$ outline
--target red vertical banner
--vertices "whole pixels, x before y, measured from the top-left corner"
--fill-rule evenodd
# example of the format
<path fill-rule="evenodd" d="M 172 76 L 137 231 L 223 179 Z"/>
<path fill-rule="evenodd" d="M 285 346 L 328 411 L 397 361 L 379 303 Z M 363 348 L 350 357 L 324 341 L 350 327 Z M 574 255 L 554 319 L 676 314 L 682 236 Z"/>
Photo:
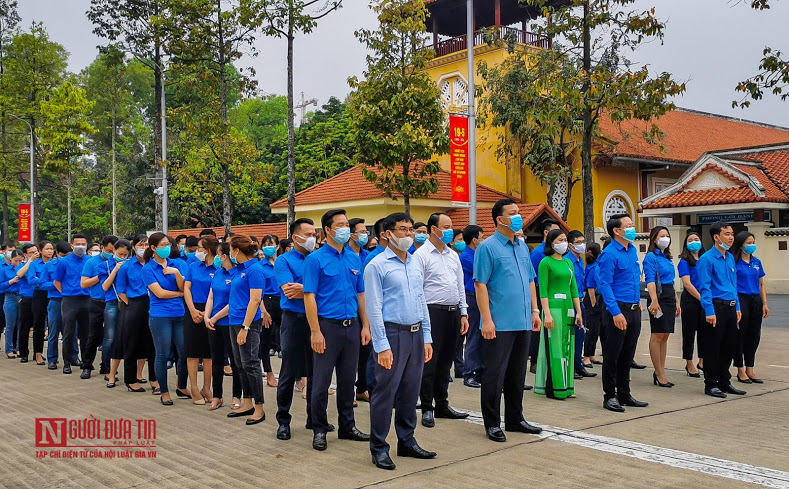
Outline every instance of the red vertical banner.
<path fill-rule="evenodd" d="M 452 189 L 451 198 L 452 202 L 464 203 L 469 204 L 468 148 L 468 119 L 466 116 L 450 115 L 449 119 L 450 141 L 450 156 Z"/>
<path fill-rule="evenodd" d="M 32 241 L 31 232 L 31 219 L 30 204 L 19 204 L 18 209 L 18 239 L 19 243 Z"/>

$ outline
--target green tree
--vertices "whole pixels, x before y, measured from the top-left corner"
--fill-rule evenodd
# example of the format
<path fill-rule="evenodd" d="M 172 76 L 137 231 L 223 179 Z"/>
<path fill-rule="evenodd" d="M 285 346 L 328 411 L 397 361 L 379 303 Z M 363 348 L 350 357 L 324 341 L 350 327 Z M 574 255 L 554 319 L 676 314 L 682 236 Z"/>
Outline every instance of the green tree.
<path fill-rule="evenodd" d="M 238 130 L 252 142 L 259 151 L 263 151 L 275 141 L 287 138 L 287 97 L 279 95 L 272 95 L 261 98 L 247 98 L 229 110 L 229 119 L 232 126 Z"/>
<path fill-rule="evenodd" d="M 5 65 L 6 51 L 18 24 L 21 20 L 18 13 L 16 0 L 0 0 L 0 191 L 2 191 L 2 210 L 3 214 L 2 237 L 4 241 L 8 239 L 9 217 L 9 211 L 8 206 L 9 196 L 17 192 L 19 188 L 17 176 L 23 171 L 18 152 L 16 149 L 19 145 L 18 136 L 9 133 L 6 121 L 10 101 L 6 94 Z"/>
<path fill-rule="evenodd" d="M 439 165 L 432 156 L 447 153 L 449 144 L 444 115 L 439 100 L 438 87 L 423 70 L 435 53 L 426 46 L 425 21 L 427 10 L 422 0 L 379 0 L 371 7 L 378 14 L 379 30 L 373 31 L 364 29 L 357 31 L 356 36 L 368 49 L 366 79 L 360 82 L 355 76 L 349 79 L 350 86 L 357 91 L 351 97 L 349 107 L 353 140 L 357 151 L 356 162 L 363 164 L 365 177 L 392 198 L 403 196 L 405 212 L 410 212 L 410 198 L 428 195 L 437 190 Z"/>

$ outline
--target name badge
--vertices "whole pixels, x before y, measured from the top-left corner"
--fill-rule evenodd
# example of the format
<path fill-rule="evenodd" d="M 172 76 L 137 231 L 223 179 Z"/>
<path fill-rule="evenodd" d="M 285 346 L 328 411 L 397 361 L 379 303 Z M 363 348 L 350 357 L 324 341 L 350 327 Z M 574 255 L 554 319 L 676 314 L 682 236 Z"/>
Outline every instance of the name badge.
<path fill-rule="evenodd" d="M 567 299 L 567 295 L 562 293 L 558 293 L 554 295 L 555 300 L 556 299 L 563 299 L 561 300 Z"/>

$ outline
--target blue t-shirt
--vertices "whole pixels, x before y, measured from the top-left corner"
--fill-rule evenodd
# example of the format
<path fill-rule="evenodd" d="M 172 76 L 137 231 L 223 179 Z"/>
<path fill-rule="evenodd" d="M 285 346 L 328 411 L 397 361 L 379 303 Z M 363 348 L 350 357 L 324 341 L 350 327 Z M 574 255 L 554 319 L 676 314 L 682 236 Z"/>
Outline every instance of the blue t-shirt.
<path fill-rule="evenodd" d="M 607 309 L 613 317 L 622 314 L 618 302 L 629 304 L 635 304 L 640 303 L 640 279 L 641 271 L 638 261 L 637 251 L 633 244 L 629 244 L 627 248 L 615 240 L 603 250 L 597 261 L 598 267 L 598 274 L 596 278 L 598 290 L 603 297 Z"/>
<path fill-rule="evenodd" d="M 20 285 L 21 280 L 13 284 L 9 284 L 9 281 L 16 277 L 16 271 L 14 267 L 8 265 L 3 267 L 0 271 L 0 293 L 19 293 Z"/>
<path fill-rule="evenodd" d="M 149 294 L 150 299 L 149 316 L 163 318 L 180 317 L 185 314 L 185 306 L 182 298 L 178 297 L 166 299 L 160 299 L 151 291 Z M 152 258 L 143 268 L 142 273 L 143 282 L 146 287 L 158 283 L 165 290 L 175 292 L 179 291 L 176 277 L 174 274 L 164 275 L 164 268 Z M 167 259 L 166 266 L 177 268 L 184 274 L 183 268 L 186 262 L 180 260 Z"/>
<path fill-rule="evenodd" d="M 462 267 L 464 275 L 464 286 L 466 293 L 470 293 L 475 294 L 475 290 L 473 272 L 475 250 L 467 246 L 461 253 L 459 257 Z M 469 304 L 469 306 L 474 306 L 477 304 Z"/>
<path fill-rule="evenodd" d="M 236 266 L 237 271 L 235 276 L 231 283 L 229 302 L 229 318 L 230 324 L 235 326 L 242 325 L 246 317 L 247 309 L 250 302 L 251 292 L 252 289 L 261 289 L 261 294 L 265 284 L 263 271 L 259 261 L 255 259 L 252 259 Z M 252 322 L 257 321 L 261 316 L 260 308 L 257 306 Z"/>
<path fill-rule="evenodd" d="M 29 268 L 28 266 L 27 272 L 20 279 L 18 283 L 20 287 L 19 288 L 19 293 L 21 297 L 32 298 L 34 290 L 34 285 L 30 283 L 32 263 Z M 15 268 L 15 272 L 18 273 L 26 264 L 22 263 Z"/>
<path fill-rule="evenodd" d="M 541 261 L 545 258 L 545 243 L 544 241 L 539 244 L 531 251 L 530 256 L 532 264 L 534 270 L 539 270 L 539 265 Z M 539 279 L 537 274 L 535 274 L 534 279 L 535 284 L 539 286 Z"/>
<path fill-rule="evenodd" d="M 86 255 L 78 257 L 72 252 L 59 260 L 53 279 L 61 283 L 62 297 L 68 297 L 89 296 L 89 291 L 81 287 L 80 283 L 83 269 L 85 264 L 90 258 Z"/>
<path fill-rule="evenodd" d="M 594 262 L 586 267 L 585 275 L 584 280 L 585 284 L 584 284 L 587 289 L 597 289 L 597 278 L 596 274 L 597 270 L 597 262 Z"/>
<path fill-rule="evenodd" d="M 741 259 L 736 263 L 737 273 L 737 289 L 738 293 L 750 295 L 756 295 L 760 294 L 760 280 L 765 274 L 761 261 L 751 254 L 750 262 L 748 263 Z"/>
<path fill-rule="evenodd" d="M 216 269 L 213 265 L 207 266 L 202 262 L 195 260 L 187 268 L 185 276 L 185 282 L 190 282 L 192 298 L 193 304 L 206 304 L 211 283 L 215 274 Z"/>
<path fill-rule="evenodd" d="M 221 267 L 215 272 L 211 284 L 211 290 L 213 303 L 211 316 L 214 316 L 226 306 L 228 306 L 231 287 L 231 281 L 235 278 L 238 268 L 234 267 L 228 271 Z M 229 316 L 226 315 L 215 324 L 218 326 L 226 326 L 230 325 Z"/>
<path fill-rule="evenodd" d="M 100 255 L 89 260 L 83 269 L 83 276 L 87 276 L 90 278 L 98 276 L 99 282 L 90 288 L 90 292 L 91 298 L 108 302 L 117 300 L 117 286 L 112 286 L 106 291 L 104 291 L 102 284 L 107 280 L 110 274 L 118 264 L 113 258 L 107 260 Z M 92 275 L 85 275 L 86 271 Z"/>
<path fill-rule="evenodd" d="M 676 275 L 672 261 L 663 254 L 659 249 L 655 249 L 653 253 L 647 253 L 643 261 L 643 271 L 646 284 L 655 283 L 658 278 L 661 284 L 673 286 Z"/>
<path fill-rule="evenodd" d="M 39 288 L 46 291 L 48 294 L 48 298 L 53 299 L 58 299 L 63 298 L 61 294 L 54 286 L 53 279 L 59 260 L 58 258 L 53 258 L 43 266 L 43 271 L 39 279 Z"/>
<path fill-rule="evenodd" d="M 148 289 L 143 280 L 142 273 L 145 264 L 138 259 L 134 257 L 121 267 L 116 276 L 115 284 L 116 290 L 118 294 L 125 294 L 129 299 L 142 297 L 148 294 Z"/>
<path fill-rule="evenodd" d="M 42 280 L 44 277 L 46 264 L 50 262 L 45 263 L 41 257 L 31 263 L 30 267 L 27 273 L 29 282 L 34 288 L 34 290 L 46 290 L 41 288 Z"/>
<path fill-rule="evenodd" d="M 698 271 L 696 265 L 691 266 L 685 259 L 680 259 L 677 266 L 678 276 L 681 278 L 685 276 L 689 276 L 692 286 L 698 291 L 700 286 L 698 276 Z"/>
<path fill-rule="evenodd" d="M 304 264 L 304 293 L 314 293 L 319 316 L 330 319 L 341 320 L 356 318 L 358 314 L 358 294 L 364 292 L 364 286 L 362 266 L 360 259 L 355 253 L 346 251 L 339 253 L 333 247 L 326 245 L 306 257 Z"/>
<path fill-rule="evenodd" d="M 260 265 L 264 276 L 264 281 L 263 296 L 280 296 L 281 290 L 278 286 L 275 276 L 275 266 L 267 258 L 260 261 Z"/>
<path fill-rule="evenodd" d="M 101 285 L 102 280 L 100 274 L 100 262 L 104 261 L 102 255 L 89 258 L 84 264 L 81 275 L 83 277 L 90 278 L 99 277 L 99 282 L 95 284 L 88 289 L 90 297 L 95 300 L 104 300 L 104 291 Z"/>
<path fill-rule="evenodd" d="M 292 283 L 303 284 L 303 273 L 305 257 L 302 253 L 295 249 L 283 254 L 275 261 L 274 269 L 277 286 L 281 289 L 285 284 Z M 297 298 L 290 299 L 282 292 L 280 304 L 282 310 L 305 314 L 305 308 L 303 299 Z"/>
<path fill-rule="evenodd" d="M 575 256 L 572 252 L 568 252 L 563 259 L 570 261 L 573 266 L 573 274 L 576 280 L 579 298 L 583 298 L 586 291 L 585 280 L 585 263 L 580 258 Z"/>
<path fill-rule="evenodd" d="M 727 301 L 735 301 L 736 310 L 740 312 L 740 305 L 737 290 L 737 276 L 735 260 L 732 254 L 727 251 L 722 254 L 716 246 L 699 257 L 697 264 L 699 276 L 701 303 L 707 316 L 715 315 L 713 299 L 719 299 Z"/>

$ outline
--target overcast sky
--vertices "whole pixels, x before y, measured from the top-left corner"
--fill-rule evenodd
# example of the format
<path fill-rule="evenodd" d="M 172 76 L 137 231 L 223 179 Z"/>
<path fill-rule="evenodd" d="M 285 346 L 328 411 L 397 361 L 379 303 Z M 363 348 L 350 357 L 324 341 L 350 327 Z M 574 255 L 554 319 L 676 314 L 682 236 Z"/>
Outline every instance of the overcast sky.
<path fill-rule="evenodd" d="M 731 108 L 731 101 L 741 97 L 734 90 L 737 82 L 756 72 L 763 47 L 770 45 L 789 53 L 789 37 L 786 32 L 789 21 L 789 0 L 773 0 L 774 8 L 764 12 L 753 11 L 748 6 L 749 0 L 638 0 L 641 6 L 656 6 L 658 16 L 668 23 L 663 45 L 656 41 L 628 56 L 639 65 L 648 64 L 657 72 L 667 71 L 673 73 L 678 81 L 688 81 L 686 94 L 676 101 L 679 106 L 785 126 L 789 126 L 789 101 L 781 103 L 776 97 L 770 96 L 745 110 Z M 322 105 L 332 95 L 343 97 L 348 93 L 347 77 L 362 73 L 365 61 L 365 52 L 352 33 L 358 27 L 375 27 L 375 20 L 366 0 L 345 0 L 344 8 L 324 18 L 312 34 L 297 38 L 295 46 L 295 88 L 297 95 L 303 90 L 307 98 L 316 97 Z M 91 0 L 18 0 L 23 28 L 28 29 L 32 20 L 43 22 L 52 39 L 62 44 L 70 52 L 69 69 L 79 71 L 95 59 L 96 49 L 104 41 L 92 34 L 92 26 L 85 15 Z M 257 44 L 259 55 L 242 63 L 255 66 L 260 88 L 263 92 L 284 94 L 286 89 L 286 57 L 284 41 L 261 39 Z"/>

